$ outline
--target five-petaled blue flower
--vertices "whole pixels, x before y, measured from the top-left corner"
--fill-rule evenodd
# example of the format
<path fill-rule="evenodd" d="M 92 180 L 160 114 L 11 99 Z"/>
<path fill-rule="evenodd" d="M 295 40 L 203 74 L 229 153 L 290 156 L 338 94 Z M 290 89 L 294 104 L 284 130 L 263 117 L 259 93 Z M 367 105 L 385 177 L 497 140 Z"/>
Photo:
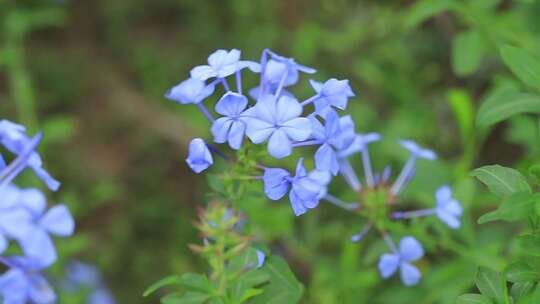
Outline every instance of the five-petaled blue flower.
<path fill-rule="evenodd" d="M 332 78 L 323 83 L 312 80 L 310 80 L 311 85 L 318 95 L 314 102 L 315 108 L 315 112 L 320 115 L 324 116 L 334 107 L 342 110 L 346 109 L 347 105 L 348 99 L 355 96 L 349 84 L 348 80 L 340 80 Z"/>
<path fill-rule="evenodd" d="M 213 158 L 205 142 L 200 138 L 195 138 L 190 142 L 189 147 L 189 154 L 186 162 L 189 166 L 195 173 L 199 173 L 205 170 L 213 164 Z"/>
<path fill-rule="evenodd" d="M 424 255 L 424 251 L 421 245 L 414 237 L 406 236 L 401 239 L 399 245 L 399 250 L 393 248 L 394 253 L 387 253 L 382 255 L 379 261 L 378 267 L 382 277 L 386 279 L 395 273 L 399 267 L 401 280 L 405 286 L 411 286 L 417 284 L 421 276 L 420 272 L 411 262 L 418 260 Z"/>
<path fill-rule="evenodd" d="M 316 208 L 320 200 L 327 193 L 327 186 L 330 181 L 331 177 L 329 173 L 325 171 L 314 170 L 308 174 L 303 165 L 303 159 L 299 159 L 296 169 L 295 176 L 292 178 L 288 171 L 278 168 L 266 168 L 263 178 L 266 195 L 273 200 L 280 200 L 290 189 L 289 196 L 290 201 L 294 214 L 297 216 L 304 214 L 309 209 Z"/>
<path fill-rule="evenodd" d="M 192 69 L 190 73 L 192 78 L 195 78 L 203 81 L 213 77 L 220 78 L 225 78 L 244 68 L 248 68 L 254 72 L 260 72 L 260 67 L 258 63 L 250 61 L 240 61 L 241 52 L 239 50 L 235 49 L 228 51 L 220 49 L 211 54 L 208 58 L 208 65 L 200 65 Z"/>
<path fill-rule="evenodd" d="M 462 208 L 459 202 L 452 197 L 452 192 L 450 186 L 441 186 L 436 192 L 436 205 L 435 212 L 438 218 L 445 223 L 452 229 L 456 229 L 460 227 L 460 218 L 463 212 Z"/>
<path fill-rule="evenodd" d="M 207 86 L 204 81 L 198 79 L 190 78 L 183 81 L 179 84 L 170 89 L 165 95 L 167 99 L 183 104 L 197 104 L 201 102 L 208 97 L 214 93 L 215 88 L 215 84 L 212 83 Z"/>
<path fill-rule="evenodd" d="M 306 140 L 311 134 L 310 120 L 304 117 L 300 117 L 302 113 L 302 107 L 297 100 L 288 96 L 281 96 L 279 99 L 272 95 L 264 95 L 255 106 L 245 111 L 247 126 L 246 134 L 254 144 L 258 144 L 268 140 L 268 150 L 269 154 L 276 158 L 282 158 L 292 154 L 292 142 Z"/>
<path fill-rule="evenodd" d="M 217 103 L 215 107 L 216 112 L 224 116 L 215 120 L 211 128 L 211 131 L 214 137 L 214 141 L 217 143 L 221 143 L 228 142 L 230 147 L 236 150 L 240 148 L 245 134 L 246 127 L 246 123 L 242 118 L 242 113 L 245 109 L 248 103 L 248 101 L 246 97 L 240 94 L 232 92 L 227 92 Z"/>

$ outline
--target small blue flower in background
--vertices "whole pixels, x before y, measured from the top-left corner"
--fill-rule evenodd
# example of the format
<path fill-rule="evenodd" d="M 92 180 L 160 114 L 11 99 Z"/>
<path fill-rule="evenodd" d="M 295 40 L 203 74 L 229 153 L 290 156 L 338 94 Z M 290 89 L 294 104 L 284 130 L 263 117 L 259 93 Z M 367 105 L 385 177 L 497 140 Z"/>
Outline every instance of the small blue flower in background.
<path fill-rule="evenodd" d="M 227 92 L 217 103 L 215 107 L 216 112 L 224 116 L 214 121 L 211 128 L 211 131 L 214 137 L 214 141 L 217 143 L 223 143 L 228 142 L 231 148 L 237 150 L 241 147 L 244 138 L 246 127 L 246 123 L 242 118 L 242 113 L 248 105 L 248 101 L 246 97 L 240 94 L 232 92 Z"/>
<path fill-rule="evenodd" d="M 187 163 L 190 167 L 195 173 L 199 173 L 205 170 L 213 164 L 213 158 L 205 142 L 200 138 L 195 138 L 190 142 L 189 147 L 189 154 L 186 160 Z"/>
<path fill-rule="evenodd" d="M 269 154 L 276 158 L 284 158 L 292 153 L 292 145 L 293 141 L 302 141 L 308 139 L 311 134 L 310 120 L 304 117 L 300 117 L 302 113 L 302 107 L 297 100 L 287 96 L 283 96 L 278 99 L 272 95 L 264 95 L 257 103 L 256 105 L 245 112 L 247 127 L 246 134 L 253 143 L 259 144 L 268 140 L 268 150 Z"/>
<path fill-rule="evenodd" d="M 65 291 L 72 293 L 74 293 L 82 289 L 90 289 L 91 291 L 86 302 L 88 304 L 112 304 L 116 303 L 115 299 L 111 293 L 107 288 L 97 268 L 92 265 L 78 261 L 71 261 L 66 268 L 66 275 L 61 284 L 61 288 Z"/>
<path fill-rule="evenodd" d="M 399 268 L 401 280 L 405 286 L 411 286 L 417 284 L 421 277 L 421 273 L 411 262 L 418 260 L 424 255 L 424 251 L 421 245 L 414 237 L 406 236 L 401 239 L 399 245 L 399 249 L 396 249 L 395 246 L 391 245 L 392 253 L 383 254 L 379 260 L 378 266 L 382 277 L 386 279 L 393 275 Z"/>
<path fill-rule="evenodd" d="M 436 192 L 436 207 L 435 211 L 438 218 L 445 223 L 452 229 L 456 229 L 460 227 L 460 218 L 463 212 L 460 202 L 452 198 L 452 192 L 450 186 L 441 186 Z"/>
<path fill-rule="evenodd" d="M 264 252 L 260 250 L 258 250 L 256 251 L 257 255 L 257 260 L 258 260 L 257 264 L 257 268 L 261 268 L 264 264 L 266 259 L 266 256 Z"/>
<path fill-rule="evenodd" d="M 348 80 L 339 80 L 332 78 L 323 83 L 312 80 L 310 80 L 311 85 L 316 92 L 318 97 L 314 101 L 315 109 L 315 113 L 324 116 L 334 107 L 342 110 L 346 110 L 348 99 L 355 96 L 349 84 Z"/>
<path fill-rule="evenodd" d="M 287 170 L 279 168 L 266 168 L 264 172 L 263 178 L 265 193 L 270 200 L 279 200 L 289 191 L 290 185 L 292 179 L 289 172 Z"/>
<path fill-rule="evenodd" d="M 23 153 L 31 139 L 26 133 L 26 129 L 25 127 L 6 120 L 0 120 L 0 143 L 9 151 L 17 155 Z M 55 179 L 45 170 L 43 168 L 42 160 L 38 153 L 34 152 L 28 157 L 27 164 L 42 181 L 47 185 L 50 190 L 55 191 L 60 187 L 60 183 Z"/>
<path fill-rule="evenodd" d="M 39 262 L 25 257 L 14 257 L 10 258 L 1 258 L 0 262 L 11 268 L 0 276 L 0 293 L 5 303 L 27 303 L 30 301 L 37 304 L 50 304 L 55 303 L 57 298 L 52 288 L 44 277 L 39 273 L 44 267 Z"/>
<path fill-rule="evenodd" d="M 190 78 L 177 85 L 170 89 L 164 96 L 168 99 L 177 102 L 181 104 L 197 104 L 201 102 L 208 97 L 214 93 L 215 88 L 215 84 L 212 83 L 207 86 L 204 81 L 192 78 Z"/>
<path fill-rule="evenodd" d="M 438 157 L 432 150 L 424 149 L 414 142 L 410 140 L 402 140 L 398 143 L 410 152 L 410 156 L 396 180 L 392 186 L 391 190 L 390 190 L 392 194 L 397 195 L 401 191 L 403 187 L 411 178 L 414 174 L 415 170 L 415 164 L 417 159 L 422 158 L 430 160 L 434 160 Z"/>
<path fill-rule="evenodd" d="M 208 57 L 208 65 L 201 65 L 192 69 L 190 73 L 192 78 L 198 79 L 203 81 L 213 77 L 220 78 L 225 78 L 244 68 L 248 68 L 254 72 L 260 72 L 260 67 L 258 63 L 249 61 L 240 61 L 241 51 L 234 49 L 229 51 L 223 50 L 217 50 Z"/>

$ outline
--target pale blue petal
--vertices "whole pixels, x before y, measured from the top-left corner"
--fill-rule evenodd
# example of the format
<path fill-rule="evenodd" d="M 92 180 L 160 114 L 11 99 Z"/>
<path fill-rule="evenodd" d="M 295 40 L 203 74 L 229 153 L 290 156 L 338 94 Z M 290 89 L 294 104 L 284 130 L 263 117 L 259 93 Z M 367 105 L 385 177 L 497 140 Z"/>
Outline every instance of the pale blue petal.
<path fill-rule="evenodd" d="M 245 132 L 246 127 L 244 122 L 240 121 L 234 121 L 231 126 L 228 136 L 228 138 L 229 146 L 233 149 L 238 150 L 241 146 L 244 138 Z"/>
<path fill-rule="evenodd" d="M 56 205 L 47 211 L 47 213 L 40 219 L 39 224 L 41 227 L 50 233 L 62 237 L 72 236 L 75 228 L 75 223 L 73 218 L 68 208 L 64 205 Z"/>
<path fill-rule="evenodd" d="M 190 167 L 195 173 L 199 173 L 207 169 L 211 165 L 213 164 L 213 159 L 211 154 L 208 148 L 203 140 L 199 138 L 195 138 L 190 142 L 189 149 L 189 154 L 186 160 L 187 163 Z"/>
<path fill-rule="evenodd" d="M 286 132 L 281 129 L 276 129 L 272 134 L 269 139 L 268 144 L 268 151 L 270 155 L 274 157 L 279 159 L 288 156 L 292 153 L 292 144 L 287 136 Z"/>
<path fill-rule="evenodd" d="M 324 144 L 318 148 L 315 154 L 315 165 L 318 170 L 331 172 L 334 176 L 338 173 L 339 169 L 339 165 L 335 151 L 328 144 Z"/>
<path fill-rule="evenodd" d="M 277 168 L 267 168 L 264 173 L 263 178 L 265 194 L 272 200 L 278 200 L 282 198 L 286 194 L 290 187 L 290 183 L 287 178 L 290 177 L 289 172 L 283 169 Z"/>
<path fill-rule="evenodd" d="M 411 286 L 416 285 L 419 281 L 421 277 L 421 273 L 420 272 L 416 267 L 408 263 L 404 262 L 400 264 L 400 274 L 401 280 L 405 286 Z"/>
<path fill-rule="evenodd" d="M 44 230 L 37 228 L 35 228 L 26 235 L 19 240 L 19 244 L 20 244 L 23 251 L 26 256 L 33 259 L 39 260 L 42 265 L 50 265 L 57 260 L 57 254 L 52 240 L 48 234 Z"/>
<path fill-rule="evenodd" d="M 55 292 L 44 277 L 38 274 L 29 274 L 28 280 L 31 285 L 29 291 L 29 296 L 33 301 L 33 303 L 38 304 L 50 304 L 56 302 L 57 298 Z"/>
<path fill-rule="evenodd" d="M 405 261 L 414 261 L 420 259 L 424 255 L 424 251 L 422 246 L 413 236 L 407 236 L 400 239 L 399 250 L 401 258 Z"/>
<path fill-rule="evenodd" d="M 276 118 L 279 123 L 284 123 L 289 120 L 296 118 L 302 114 L 302 107 L 298 101 L 294 98 L 287 96 L 281 96 L 278 100 L 276 106 Z"/>
<path fill-rule="evenodd" d="M 253 143 L 258 144 L 263 142 L 267 140 L 272 134 L 276 130 L 273 124 L 267 122 L 256 118 L 247 118 L 243 120 L 247 123 L 246 134 Z"/>
<path fill-rule="evenodd" d="M 289 138 L 295 141 L 303 141 L 308 139 L 312 133 L 310 120 L 307 118 L 301 117 L 289 120 L 282 124 L 282 130 L 284 130 Z"/>
<path fill-rule="evenodd" d="M 305 207 L 304 206 L 301 199 L 296 195 L 294 191 L 292 191 L 289 193 L 289 197 L 291 205 L 291 206 L 296 217 L 304 214 L 307 212 L 307 208 Z"/>
<path fill-rule="evenodd" d="M 216 112 L 222 115 L 227 116 L 231 116 L 235 117 L 239 115 L 247 107 L 248 101 L 246 97 L 240 94 L 232 92 L 226 92 L 220 99 L 216 104 L 215 108 Z"/>
<path fill-rule="evenodd" d="M 380 257 L 378 265 L 379 271 L 382 277 L 386 279 L 387 278 L 388 278 L 396 272 L 399 266 L 399 256 L 398 256 L 394 254 L 384 254 Z"/>
<path fill-rule="evenodd" d="M 210 78 L 218 76 L 216 72 L 211 66 L 207 65 L 201 65 L 193 68 L 190 72 L 190 74 L 191 78 L 198 79 L 196 80 L 204 81 Z"/>
<path fill-rule="evenodd" d="M 211 128 L 211 132 L 214 137 L 214 141 L 217 143 L 224 143 L 228 140 L 228 136 L 231 125 L 234 121 L 228 117 L 220 117 L 214 121 Z"/>

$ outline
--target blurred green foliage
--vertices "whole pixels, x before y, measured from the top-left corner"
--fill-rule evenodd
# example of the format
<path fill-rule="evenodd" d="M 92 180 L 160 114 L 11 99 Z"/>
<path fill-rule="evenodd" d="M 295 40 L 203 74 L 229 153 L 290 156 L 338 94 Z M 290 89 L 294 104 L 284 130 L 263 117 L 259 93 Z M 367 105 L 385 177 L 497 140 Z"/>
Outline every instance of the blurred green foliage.
<path fill-rule="evenodd" d="M 164 100 L 161 95 L 172 85 L 186 78 L 190 67 L 205 61 L 207 54 L 218 48 L 240 48 L 245 58 L 257 59 L 262 49 L 268 47 L 319 69 L 318 80 L 332 76 L 349 79 L 358 97 L 349 106 L 360 132 L 378 131 L 387 139 L 373 148 L 372 159 L 380 171 L 388 162 L 398 169 L 407 155 L 394 147 L 397 138 L 412 138 L 439 152 L 441 160 L 435 163 L 420 163 L 417 176 L 405 195 L 427 207 L 434 199 L 421 194 L 443 183 L 450 183 L 465 208 L 463 228 L 452 232 L 434 219 L 411 224 L 412 233 L 425 245 L 428 253 L 419 265 L 424 275 L 419 287 L 404 288 L 397 279 L 381 281 L 376 268 L 377 257 L 385 250 L 382 242 L 372 237 L 355 245 L 348 240 L 362 225 L 349 215 L 325 205 L 300 218 L 294 218 L 287 202 L 268 202 L 261 194 L 261 185 L 254 183 L 245 189 L 239 203 L 248 216 L 250 232 L 274 254 L 284 257 L 305 288 L 303 303 L 454 303 L 457 296 L 472 290 L 478 265 L 501 270 L 522 253 L 514 240 L 516 223 L 476 225 L 476 218 L 500 203 L 469 176 L 469 171 L 482 165 L 498 163 L 523 171 L 540 160 L 540 126 L 538 114 L 538 73 L 521 72 L 520 67 L 538 67 L 540 48 L 540 3 L 532 0 L 422 0 L 418 1 L 288 0 L 174 0 L 62 1 L 0 0 L 0 109 L 5 117 L 45 131 L 43 151 L 49 170 L 64 182 L 61 191 L 50 199 L 66 202 L 78 219 L 77 237 L 57 242 L 63 258 L 51 275 L 61 275 L 63 262 L 75 257 L 99 265 L 119 303 L 156 303 L 157 298 L 142 299 L 142 291 L 154 281 L 171 273 L 204 272 L 207 266 L 190 252 L 186 244 L 199 242 L 193 223 L 196 207 L 208 201 L 206 178 L 192 174 L 183 163 L 185 143 L 192 134 L 209 135 L 207 124 L 194 108 L 180 107 Z M 510 111 L 490 112 L 510 101 L 520 103 Z M 342 184 L 333 183 L 331 193 L 348 195 Z M 299 94 L 308 93 L 308 85 Z"/>

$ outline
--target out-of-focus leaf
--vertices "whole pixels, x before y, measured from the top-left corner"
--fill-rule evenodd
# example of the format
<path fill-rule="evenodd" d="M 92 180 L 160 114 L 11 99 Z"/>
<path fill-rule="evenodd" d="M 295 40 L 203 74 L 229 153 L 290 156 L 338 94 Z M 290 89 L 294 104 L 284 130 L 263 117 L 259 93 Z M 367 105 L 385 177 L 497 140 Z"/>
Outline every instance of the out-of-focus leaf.
<path fill-rule="evenodd" d="M 478 223 L 481 224 L 491 221 L 496 220 L 515 221 L 525 219 L 534 214 L 535 210 L 535 203 L 538 199 L 537 196 L 528 192 L 518 192 L 510 195 L 504 198 L 503 201 L 496 211 L 491 212 L 479 218 Z"/>
<path fill-rule="evenodd" d="M 518 301 L 523 297 L 531 293 L 531 292 L 534 288 L 536 282 L 520 282 L 512 285 L 510 292 L 510 293 L 512 297 L 515 301 Z M 517 302 L 520 303 L 522 302 Z"/>
<path fill-rule="evenodd" d="M 483 295 L 479 294 L 466 294 L 459 296 L 457 299 L 456 304 L 492 304 L 493 302 L 487 297 Z"/>
<path fill-rule="evenodd" d="M 466 144 L 470 138 L 472 134 L 474 125 L 474 110 L 473 106 L 472 101 L 469 95 L 466 91 L 456 89 L 452 90 L 448 93 L 448 101 L 451 106 L 459 126 L 461 137 L 463 144 Z"/>
<path fill-rule="evenodd" d="M 507 45 L 505 45 L 500 48 L 501 55 L 504 62 L 519 79 L 529 86 L 534 87 L 538 90 L 540 90 L 540 58 L 525 49 Z"/>
<path fill-rule="evenodd" d="M 476 71 L 480 64 L 486 47 L 482 36 L 477 30 L 468 30 L 458 34 L 454 37 L 452 47 L 452 67 L 457 76 L 467 76 Z"/>
<path fill-rule="evenodd" d="M 517 170 L 497 165 L 488 165 L 476 169 L 472 171 L 471 175 L 477 178 L 488 187 L 491 192 L 501 197 L 508 196 L 514 193 L 522 191 L 530 192 L 531 190 L 525 178 Z"/>
<path fill-rule="evenodd" d="M 508 296 L 507 292 L 506 282 L 500 273 L 488 268 L 484 267 L 480 267 L 477 274 L 475 281 L 477 287 L 481 292 L 485 296 L 486 296 L 497 303 L 504 304 L 508 303 L 506 300 Z"/>
<path fill-rule="evenodd" d="M 211 295 L 205 293 L 197 292 L 193 292 L 189 291 L 182 295 L 176 293 L 170 294 L 166 296 L 161 299 L 161 303 L 166 304 L 200 304 L 204 303 L 211 298 Z"/>
<path fill-rule="evenodd" d="M 530 234 L 526 234 L 524 235 L 518 236 L 518 242 L 524 253 L 535 256 L 540 256 L 540 238 L 538 235 Z"/>
<path fill-rule="evenodd" d="M 413 27 L 417 25 L 427 19 L 431 17 L 444 11 L 453 9 L 459 6 L 457 2 L 453 0 L 440 0 L 436 1 L 428 0 L 422 0 L 416 2 L 411 8 L 405 20 L 405 26 L 409 28 Z"/>
<path fill-rule="evenodd" d="M 181 275 L 172 275 L 164 278 L 155 283 L 145 290 L 143 294 L 145 297 L 151 294 L 157 290 L 163 287 L 173 285 L 179 285 L 191 290 L 196 290 L 206 292 L 212 291 L 212 286 L 206 277 L 206 276 L 200 274 L 194 273 L 186 273 Z"/>
<path fill-rule="evenodd" d="M 518 114 L 529 113 L 540 113 L 540 96 L 533 94 L 526 93 L 508 92 L 509 93 L 498 94 L 487 99 L 480 107 L 478 111 L 476 122 L 478 126 L 485 127 L 489 126 L 509 118 L 510 117 Z"/>
<path fill-rule="evenodd" d="M 540 273 L 532 267 L 526 263 L 521 261 L 509 265 L 505 272 L 507 280 L 514 283 L 521 282 L 526 282 L 538 280 L 540 277 Z"/>

